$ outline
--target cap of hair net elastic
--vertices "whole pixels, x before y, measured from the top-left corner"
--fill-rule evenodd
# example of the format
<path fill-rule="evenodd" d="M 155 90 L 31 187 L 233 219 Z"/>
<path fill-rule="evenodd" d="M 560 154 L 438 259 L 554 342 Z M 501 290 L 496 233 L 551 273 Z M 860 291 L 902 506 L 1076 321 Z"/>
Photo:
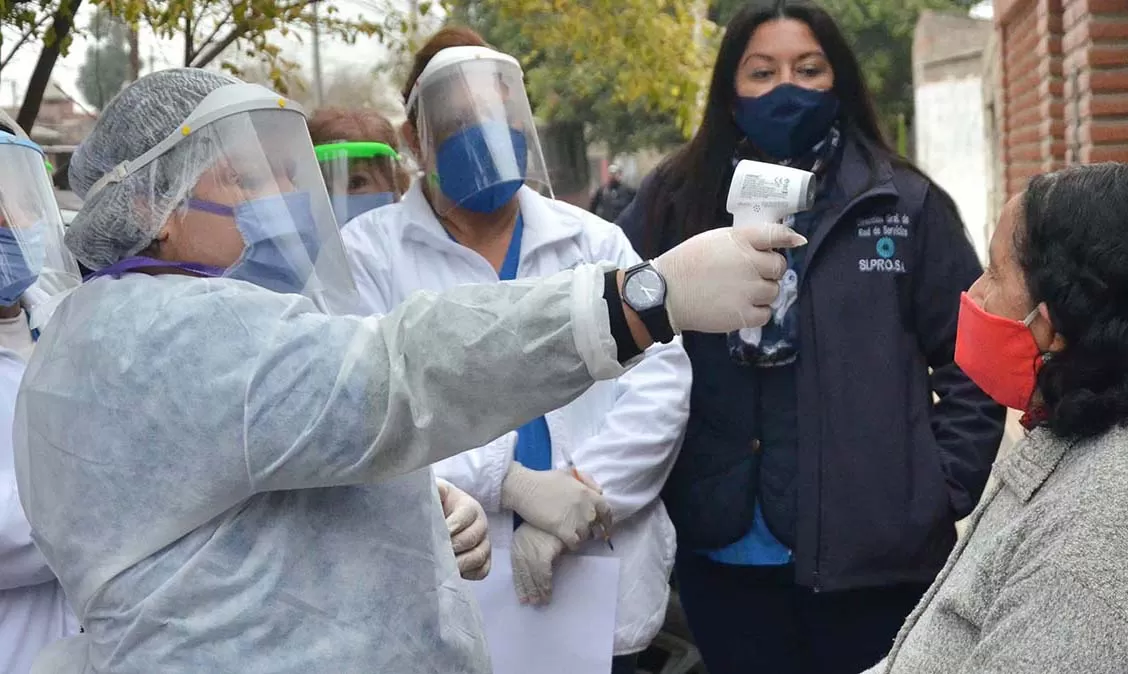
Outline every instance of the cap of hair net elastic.
<path fill-rule="evenodd" d="M 104 109 L 92 131 L 76 150 L 68 166 L 71 189 L 86 201 L 66 232 L 65 243 L 77 259 L 90 269 L 97 270 L 138 253 L 148 247 L 169 217 L 193 187 L 207 165 L 208 158 L 193 150 L 191 139 L 179 144 L 155 161 L 119 182 L 111 183 L 87 199 L 87 193 L 96 182 L 122 162 L 136 159 L 170 135 L 209 93 L 221 87 L 241 82 L 230 75 L 193 68 L 181 68 L 156 72 L 139 79 L 119 93 Z"/>

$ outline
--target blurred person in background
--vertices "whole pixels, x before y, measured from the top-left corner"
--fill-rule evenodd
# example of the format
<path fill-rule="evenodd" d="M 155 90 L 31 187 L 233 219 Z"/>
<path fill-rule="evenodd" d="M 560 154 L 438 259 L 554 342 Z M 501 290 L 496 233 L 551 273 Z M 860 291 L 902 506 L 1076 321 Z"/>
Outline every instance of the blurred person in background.
<path fill-rule="evenodd" d="M 597 189 L 592 199 L 589 210 L 605 220 L 614 222 L 627 207 L 635 197 L 636 190 L 622 182 L 622 168 L 616 164 L 611 164 L 608 168 L 608 181 Z"/>
<path fill-rule="evenodd" d="M 341 226 L 362 213 L 397 201 L 410 184 L 410 177 L 400 161 L 398 138 L 394 128 L 389 120 L 376 110 L 357 108 L 321 108 L 308 121 L 309 130 L 338 222 Z"/>
<path fill-rule="evenodd" d="M 773 319 L 777 332 L 743 331 L 723 336 L 686 334 L 683 342 L 693 364 L 694 382 L 685 444 L 662 495 L 680 537 L 676 575 L 689 623 L 711 674 L 789 673 L 854 674 L 880 660 L 905 619 L 942 566 L 956 539 L 955 522 L 969 514 L 982 493 L 1003 432 L 1004 410 L 969 380 L 953 360 L 960 296 L 982 271 L 951 197 L 885 142 L 856 57 L 830 14 L 810 1 L 751 2 L 728 23 L 716 62 L 702 124 L 693 139 L 654 170 L 618 222 L 645 257 L 656 255 L 696 233 L 732 225 L 725 203 L 736 162 L 746 158 L 813 171 L 818 187 L 813 209 L 787 219 L 811 244 L 790 253 Z"/>
<path fill-rule="evenodd" d="M 349 223 L 342 232 L 367 313 L 388 313 L 418 290 L 442 291 L 459 285 L 548 276 L 582 263 L 609 262 L 630 269 L 626 276 L 648 272 L 620 229 L 584 210 L 553 199 L 518 61 L 488 48 L 480 36 L 467 28 L 451 27 L 440 31 L 419 50 L 403 93 L 408 116 L 402 135 L 424 173 L 399 203 L 367 213 Z M 643 312 L 652 332 L 673 343 L 652 347 L 646 361 L 616 381 L 599 384 L 573 402 L 477 448 L 434 465 L 435 473 L 470 493 L 490 513 L 492 548 L 511 553 L 517 595 L 523 603 L 546 604 L 555 592 L 568 593 L 568 586 L 553 587 L 553 565 L 576 545 L 558 532 L 553 521 L 592 498 L 609 506 L 615 522 L 613 552 L 602 540 L 586 544 L 577 554 L 613 554 L 621 558 L 613 673 L 634 672 L 636 654 L 645 649 L 663 624 L 675 549 L 674 531 L 658 494 L 676 457 L 688 410 L 689 362 L 661 313 Z M 569 474 L 569 458 L 585 476 L 586 485 Z"/>
<path fill-rule="evenodd" d="M 15 351 L 25 362 L 30 356 L 39 331 L 55 306 L 67 292 L 81 283 L 74 257 L 60 244 L 51 246 L 44 243 L 56 234 L 54 226 L 63 227 L 50 176 L 45 184 L 39 183 L 38 168 L 48 166 L 45 154 L 7 114 L 0 110 L 0 143 L 11 160 L 0 166 L 3 181 L 0 185 L 0 347 Z M 36 226 L 13 227 L 6 222 L 34 215 Z M 25 176 L 21 173 L 33 164 L 36 168 L 35 174 Z M 33 238 L 25 239 L 18 237 L 17 233 L 27 231 Z"/>
<path fill-rule="evenodd" d="M 994 482 L 969 520 L 967 530 L 937 580 L 901 630 L 887 659 L 867 674 L 947 674 L 951 672 L 1121 674 L 1128 664 L 1128 527 L 1128 293 L 1128 165 L 1107 163 L 1075 167 L 1036 177 L 1005 206 L 989 247 L 989 267 L 962 298 L 955 351 L 956 363 L 998 403 L 1022 412 L 1027 435 L 993 467 Z"/>
<path fill-rule="evenodd" d="M 38 330 L 30 328 L 28 311 L 44 326 L 50 301 L 46 288 L 73 288 L 79 281 L 74 261 L 62 246 L 63 229 L 43 151 L 9 118 L 0 112 L 0 305 L 0 413 L 0 672 L 7 674 L 28 674 L 37 655 L 46 645 L 77 632 L 79 628 L 60 583 L 33 541 L 31 529 L 19 499 L 13 453 L 12 426 L 18 390 L 27 359 L 31 356 Z M 45 281 L 25 312 L 24 299 L 41 277 Z"/>

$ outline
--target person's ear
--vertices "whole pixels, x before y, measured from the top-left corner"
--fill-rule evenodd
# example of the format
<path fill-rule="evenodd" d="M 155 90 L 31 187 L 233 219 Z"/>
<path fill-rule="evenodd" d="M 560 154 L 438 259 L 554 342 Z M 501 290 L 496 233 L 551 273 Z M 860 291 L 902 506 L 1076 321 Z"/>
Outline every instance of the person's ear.
<path fill-rule="evenodd" d="M 1044 350 L 1048 353 L 1057 353 L 1062 351 L 1066 348 L 1066 343 L 1064 337 L 1054 329 L 1046 303 L 1041 303 L 1037 310 L 1044 330 L 1048 331 L 1052 336 L 1049 341 L 1049 346 Z"/>
<path fill-rule="evenodd" d="M 421 150 L 420 143 L 417 131 L 413 123 L 409 120 L 405 120 L 401 127 L 401 134 L 409 150 L 417 161 L 420 161 L 421 155 Z"/>

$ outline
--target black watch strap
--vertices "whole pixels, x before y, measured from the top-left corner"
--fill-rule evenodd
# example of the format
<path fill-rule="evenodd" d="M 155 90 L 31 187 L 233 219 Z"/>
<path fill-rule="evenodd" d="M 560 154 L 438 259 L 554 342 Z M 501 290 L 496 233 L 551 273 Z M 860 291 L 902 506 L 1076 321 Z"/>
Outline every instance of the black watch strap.
<path fill-rule="evenodd" d="M 605 285 L 603 297 L 607 304 L 611 335 L 616 342 L 617 350 L 617 359 L 620 364 L 625 364 L 642 353 L 631 332 L 622 303 L 618 282 L 618 270 L 612 270 L 605 274 Z"/>

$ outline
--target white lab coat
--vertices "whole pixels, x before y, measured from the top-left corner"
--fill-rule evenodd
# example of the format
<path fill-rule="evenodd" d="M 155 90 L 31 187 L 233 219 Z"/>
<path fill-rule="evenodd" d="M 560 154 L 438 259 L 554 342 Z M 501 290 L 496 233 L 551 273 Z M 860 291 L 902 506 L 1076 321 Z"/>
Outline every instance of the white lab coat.
<path fill-rule="evenodd" d="M 0 349 L 0 671 L 4 674 L 28 674 L 36 656 L 49 643 L 78 632 L 78 622 L 68 608 L 63 590 L 32 540 L 30 528 L 18 498 L 12 448 L 12 422 L 16 404 L 16 396 L 24 368 L 23 359 L 12 351 Z"/>
<path fill-rule="evenodd" d="M 541 282 L 465 287 L 442 295 L 419 293 L 387 317 L 326 316 L 303 296 L 277 294 L 237 280 L 132 274 L 88 282 L 61 303 L 42 335 L 21 384 L 13 436 L 20 497 L 39 548 L 57 574 L 87 631 L 54 647 L 35 665 L 40 672 L 136 674 L 378 672 L 401 674 L 488 674 L 490 667 L 478 610 L 459 577 L 429 464 L 479 444 L 577 397 L 597 379 L 622 375 L 602 298 L 602 270 L 588 265 Z"/>
<path fill-rule="evenodd" d="M 601 486 L 615 516 L 614 553 L 602 542 L 587 543 L 580 554 L 615 554 L 622 560 L 615 641 L 615 655 L 635 653 L 647 647 L 663 624 L 668 596 L 668 581 L 675 554 L 675 531 L 658 495 L 676 459 L 688 414 L 691 366 L 680 343 L 653 346 L 643 362 L 617 381 L 600 382 L 575 401 L 546 415 L 552 441 L 553 465 L 565 467 L 564 449 L 582 472 L 590 473 Z M 347 224 L 342 233 L 365 309 L 375 314 L 389 311 L 418 289 L 441 291 L 461 284 L 497 282 L 498 275 L 489 262 L 475 252 L 449 239 L 416 183 L 400 202 L 365 213 Z M 517 278 L 534 278 L 550 275 L 583 262 L 609 261 L 625 269 L 641 260 L 619 228 L 586 211 L 542 196 L 526 187 L 518 193 L 524 226 Z M 500 486 L 513 458 L 516 433 L 512 431 L 483 446 L 436 464 L 433 471 L 474 496 L 490 514 L 492 544 L 505 549 L 512 532 L 512 512 L 500 510 Z"/>

